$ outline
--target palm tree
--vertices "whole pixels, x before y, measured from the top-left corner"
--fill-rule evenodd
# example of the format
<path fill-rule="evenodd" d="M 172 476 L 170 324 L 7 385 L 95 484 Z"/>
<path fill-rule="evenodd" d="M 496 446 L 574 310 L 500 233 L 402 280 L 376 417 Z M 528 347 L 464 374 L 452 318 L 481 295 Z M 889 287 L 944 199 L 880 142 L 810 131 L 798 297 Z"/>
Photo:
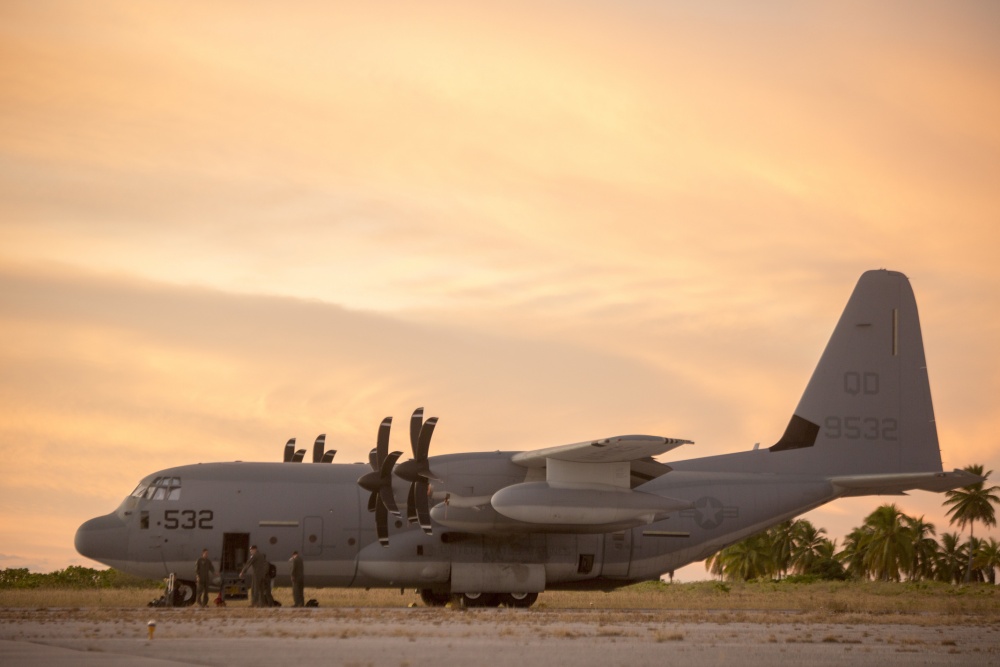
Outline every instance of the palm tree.
<path fill-rule="evenodd" d="M 864 564 L 864 558 L 868 542 L 871 536 L 871 529 L 862 526 L 854 529 L 845 537 L 843 549 L 836 554 L 837 559 L 843 564 L 849 576 L 857 578 L 868 578 L 868 573 Z"/>
<path fill-rule="evenodd" d="M 944 505 L 952 507 L 945 513 L 950 516 L 950 523 L 959 525 L 960 530 L 964 530 L 965 526 L 969 526 L 970 543 L 974 537 L 974 526 L 976 522 L 981 522 L 987 527 L 997 525 L 994 504 L 1000 504 L 1000 497 L 996 492 L 1000 491 L 1000 487 L 996 486 L 984 488 L 986 480 L 993 471 L 984 472 L 984 467 L 981 463 L 965 466 L 964 470 L 984 478 L 980 482 L 954 490 L 946 492 L 946 497 Z M 965 580 L 968 584 L 971 576 L 973 551 L 970 547 Z"/>
<path fill-rule="evenodd" d="M 816 528 L 808 520 L 796 520 L 793 526 L 793 546 L 791 560 L 793 570 L 800 574 L 811 573 L 822 557 L 821 550 L 824 543 L 830 541 L 822 536 L 827 532 L 824 528 Z"/>
<path fill-rule="evenodd" d="M 983 572 L 987 581 L 992 585 L 996 585 L 996 570 L 1000 565 L 1000 542 L 993 538 L 986 540 L 982 540 L 974 557 L 974 565 L 976 569 Z"/>
<path fill-rule="evenodd" d="M 845 580 L 847 577 L 844 567 L 836 557 L 836 541 L 832 541 L 828 539 L 822 539 L 816 550 L 817 558 L 812 564 L 808 573 L 817 575 L 826 580 Z"/>
<path fill-rule="evenodd" d="M 775 571 L 770 537 L 766 531 L 752 536 L 723 549 L 713 557 L 714 561 L 710 568 L 712 572 L 720 571 L 726 580 L 742 580 L 746 581 L 772 575 Z"/>
<path fill-rule="evenodd" d="M 986 573 L 979 565 L 980 558 L 979 555 L 986 541 L 977 538 L 971 537 L 965 546 L 967 558 L 967 571 L 965 579 L 965 583 L 973 582 L 978 583 L 986 581 Z"/>
<path fill-rule="evenodd" d="M 777 525 L 768 530 L 772 546 L 772 557 L 776 574 L 780 577 L 786 575 L 791 563 L 794 544 L 795 526 L 800 520 L 793 522 L 789 520 Z"/>
<path fill-rule="evenodd" d="M 936 533 L 934 524 L 924 522 L 924 516 L 919 518 L 903 517 L 911 536 L 913 547 L 913 556 L 908 575 L 911 580 L 917 581 L 921 579 L 933 577 L 939 545 L 933 537 Z"/>
<path fill-rule="evenodd" d="M 714 554 L 705 561 L 705 566 L 706 570 L 722 579 L 724 578 L 724 548 Z"/>
<path fill-rule="evenodd" d="M 913 557 L 913 545 L 909 531 L 904 524 L 904 515 L 895 504 L 887 504 L 879 507 L 866 518 L 864 525 L 872 530 L 868 539 L 863 560 L 867 573 L 877 580 L 886 581 L 900 581 L 902 574 L 910 570 Z"/>
<path fill-rule="evenodd" d="M 942 533 L 940 547 L 936 559 L 935 576 L 936 580 L 955 584 L 960 582 L 962 575 L 962 564 L 965 560 L 965 548 L 958 533 Z"/>

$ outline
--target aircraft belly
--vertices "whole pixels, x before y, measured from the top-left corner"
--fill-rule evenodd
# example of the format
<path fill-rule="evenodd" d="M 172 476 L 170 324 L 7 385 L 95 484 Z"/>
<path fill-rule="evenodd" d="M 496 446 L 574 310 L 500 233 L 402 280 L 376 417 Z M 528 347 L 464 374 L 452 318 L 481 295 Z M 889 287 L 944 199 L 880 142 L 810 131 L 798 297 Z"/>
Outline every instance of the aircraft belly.
<path fill-rule="evenodd" d="M 453 592 L 540 592 L 549 584 L 580 581 L 600 577 L 605 550 L 602 535 L 537 534 L 485 535 L 453 534 L 445 541 L 416 530 L 394 535 L 387 548 L 373 542 L 359 553 L 357 585 L 425 588 L 446 585 Z"/>
<path fill-rule="evenodd" d="M 451 591 L 456 592 L 482 592 L 486 593 L 503 592 L 535 593 L 544 591 L 546 583 L 546 566 L 540 563 L 511 563 L 455 563 L 451 569 Z"/>
<path fill-rule="evenodd" d="M 451 572 L 450 550 L 438 540 L 418 530 L 412 530 L 394 536 L 387 547 L 377 542 L 373 542 L 360 551 L 357 561 L 359 584 L 363 585 L 410 586 L 424 586 L 435 583 L 446 583 L 449 579 Z"/>

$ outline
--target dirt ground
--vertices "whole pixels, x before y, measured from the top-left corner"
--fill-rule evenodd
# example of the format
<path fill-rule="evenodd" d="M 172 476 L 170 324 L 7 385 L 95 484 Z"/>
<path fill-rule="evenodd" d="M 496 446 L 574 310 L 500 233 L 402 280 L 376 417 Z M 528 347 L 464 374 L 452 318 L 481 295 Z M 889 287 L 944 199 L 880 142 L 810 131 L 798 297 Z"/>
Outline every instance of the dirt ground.
<path fill-rule="evenodd" d="M 911 616 L 875 617 L 856 614 L 818 621 L 801 612 L 695 612 L 660 610 L 604 610 L 372 608 L 256 609 L 0 609 L 0 665 L 221 665 L 268 666 L 288 664 L 386 665 L 406 667 L 436 663 L 523 667 L 529 663 L 557 667 L 681 664 L 694 667 L 727 663 L 754 665 L 850 664 L 855 665 L 1000 665 L 1000 623 L 980 617 L 950 618 Z M 150 640 L 148 622 L 157 624 Z"/>

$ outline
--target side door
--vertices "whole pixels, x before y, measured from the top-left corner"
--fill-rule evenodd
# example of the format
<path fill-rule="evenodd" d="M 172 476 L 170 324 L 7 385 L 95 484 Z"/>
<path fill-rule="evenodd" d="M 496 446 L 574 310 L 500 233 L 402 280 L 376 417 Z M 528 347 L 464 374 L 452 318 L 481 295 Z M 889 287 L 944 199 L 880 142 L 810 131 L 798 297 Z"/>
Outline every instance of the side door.
<path fill-rule="evenodd" d="M 603 561 L 601 572 L 601 576 L 612 578 L 627 578 L 632 554 L 632 530 L 625 530 L 603 535 L 604 548 Z"/>

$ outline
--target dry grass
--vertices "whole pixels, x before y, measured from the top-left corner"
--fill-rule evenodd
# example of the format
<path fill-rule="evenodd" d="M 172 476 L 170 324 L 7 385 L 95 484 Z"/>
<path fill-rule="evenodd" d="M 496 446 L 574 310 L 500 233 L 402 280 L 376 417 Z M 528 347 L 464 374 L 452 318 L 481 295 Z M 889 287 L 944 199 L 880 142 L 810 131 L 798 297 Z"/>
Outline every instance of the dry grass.
<path fill-rule="evenodd" d="M 822 582 L 803 584 L 776 582 L 718 584 L 714 582 L 699 582 L 687 584 L 666 584 L 651 582 L 627 587 L 610 593 L 594 592 L 547 592 L 540 596 L 538 604 L 545 608 L 658 609 L 720 611 L 789 611 L 830 614 L 911 614 L 915 613 L 1000 614 L 1000 587 L 985 585 L 957 586 L 933 583 Z"/>
<path fill-rule="evenodd" d="M 977 617 L 986 622 L 1000 622 L 1000 587 L 986 585 L 954 586 L 942 584 L 885 584 L 866 582 L 825 582 L 806 584 L 775 583 L 771 582 L 721 585 L 711 582 L 668 584 L 652 582 L 631 586 L 611 592 L 573 592 L 551 591 L 541 594 L 533 611 L 550 610 L 620 611 L 671 610 L 724 623 L 791 613 L 813 622 L 833 619 L 871 623 L 873 617 L 890 617 L 897 620 L 934 617 L 934 622 L 960 617 Z M 154 590 L 77 590 L 36 589 L 32 590 L 0 590 L 0 609 L 87 609 L 144 607 L 161 592 Z M 320 607 L 337 609 L 400 608 L 422 604 L 414 590 L 307 589 L 307 597 L 317 598 Z M 276 599 L 290 604 L 290 590 L 277 588 Z M 227 609 L 246 609 L 251 613 L 246 601 L 229 601 Z"/>

